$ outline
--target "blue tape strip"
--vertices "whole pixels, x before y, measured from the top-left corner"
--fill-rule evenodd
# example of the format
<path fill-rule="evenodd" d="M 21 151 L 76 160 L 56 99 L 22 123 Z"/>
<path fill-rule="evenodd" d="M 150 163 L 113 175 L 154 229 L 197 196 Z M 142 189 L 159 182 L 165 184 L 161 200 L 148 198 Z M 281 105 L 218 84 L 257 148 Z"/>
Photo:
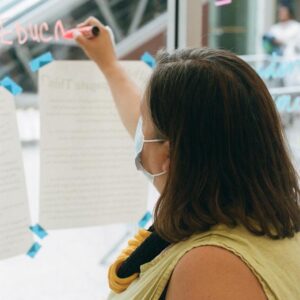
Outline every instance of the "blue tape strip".
<path fill-rule="evenodd" d="M 14 95 L 16 95 L 20 93 L 22 93 L 23 90 L 21 86 L 20 86 L 13 80 L 8 76 L 6 76 L 0 83 L 1 85 Z"/>
<path fill-rule="evenodd" d="M 29 65 L 33 73 L 34 72 L 35 72 L 45 65 L 50 63 L 54 60 L 52 55 L 51 52 L 47 52 L 35 58 L 29 62 Z"/>
<path fill-rule="evenodd" d="M 39 243 L 35 242 L 28 251 L 27 254 L 29 257 L 34 258 L 35 256 L 42 246 Z"/>
<path fill-rule="evenodd" d="M 152 68 L 154 68 L 156 66 L 156 62 L 154 58 L 149 52 L 146 52 L 139 58 L 147 64 Z"/>
<path fill-rule="evenodd" d="M 152 215 L 148 210 L 143 217 L 142 217 L 138 223 L 138 226 L 144 228 L 148 222 L 152 217 Z"/>
<path fill-rule="evenodd" d="M 40 238 L 42 239 L 48 235 L 48 234 L 39 224 L 35 224 L 37 225 L 31 226 L 29 227 L 31 231 L 35 234 Z"/>

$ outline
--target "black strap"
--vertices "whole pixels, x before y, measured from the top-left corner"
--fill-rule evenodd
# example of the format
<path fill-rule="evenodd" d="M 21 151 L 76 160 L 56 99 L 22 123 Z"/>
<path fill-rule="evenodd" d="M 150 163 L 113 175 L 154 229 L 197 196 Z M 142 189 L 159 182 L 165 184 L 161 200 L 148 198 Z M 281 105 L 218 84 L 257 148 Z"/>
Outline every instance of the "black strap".
<path fill-rule="evenodd" d="M 154 230 L 153 224 L 147 230 L 152 232 L 132 253 L 122 264 L 119 268 L 116 275 L 120 278 L 125 278 L 135 273 L 140 273 L 140 267 L 141 265 L 150 261 L 156 257 L 160 253 L 168 246 L 170 245 L 170 243 L 161 238 Z"/>

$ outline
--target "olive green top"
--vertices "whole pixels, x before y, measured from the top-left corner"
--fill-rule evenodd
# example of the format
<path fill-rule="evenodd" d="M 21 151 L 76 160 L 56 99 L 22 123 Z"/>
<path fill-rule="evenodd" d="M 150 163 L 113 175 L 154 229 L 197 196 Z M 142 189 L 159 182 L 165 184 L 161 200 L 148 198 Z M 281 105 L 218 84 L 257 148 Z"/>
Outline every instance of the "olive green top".
<path fill-rule="evenodd" d="M 112 291 L 108 296 L 108 300 L 158 300 L 169 280 L 173 270 L 179 260 L 186 252 L 195 247 L 207 245 L 219 246 L 231 251 L 242 259 L 253 272 L 261 284 L 264 291 L 269 300 L 300 300 L 300 233 L 297 233 L 292 239 L 287 238 L 279 240 L 273 240 L 267 237 L 257 236 L 253 234 L 240 225 L 234 228 L 230 228 L 220 224 L 213 227 L 208 231 L 203 233 L 195 233 L 185 240 L 177 243 L 172 244 L 151 261 L 142 265 L 139 277 L 134 280 L 126 290 L 121 293 L 117 294 Z"/>

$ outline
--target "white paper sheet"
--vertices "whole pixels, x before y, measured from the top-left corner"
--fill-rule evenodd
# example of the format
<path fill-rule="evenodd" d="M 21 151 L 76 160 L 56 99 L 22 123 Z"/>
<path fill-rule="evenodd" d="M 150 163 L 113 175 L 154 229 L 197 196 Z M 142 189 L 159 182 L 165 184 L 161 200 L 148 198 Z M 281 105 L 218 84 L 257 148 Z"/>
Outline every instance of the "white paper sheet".
<path fill-rule="evenodd" d="M 107 83 L 103 75 L 92 61 L 56 61 L 41 69 L 39 75 L 39 91 L 41 122 L 41 144 L 40 224 L 48 229 L 54 229 L 90 226 L 123 222 L 136 222 L 144 215 L 147 205 L 148 182 L 145 177 L 135 169 L 134 160 L 134 145 L 132 140 L 121 122 Z M 128 61 L 123 63 L 129 73 L 136 78 L 138 84 L 143 88 L 152 70 L 143 62 Z"/>
<path fill-rule="evenodd" d="M 6 90 L 0 86 L 0 259 L 8 258 L 14 256 L 27 253 L 33 242 L 33 237 L 29 228 L 30 224 L 30 217 L 24 173 L 24 168 L 22 159 L 21 148 L 18 133 L 15 109 L 14 100 L 13 96 Z"/>

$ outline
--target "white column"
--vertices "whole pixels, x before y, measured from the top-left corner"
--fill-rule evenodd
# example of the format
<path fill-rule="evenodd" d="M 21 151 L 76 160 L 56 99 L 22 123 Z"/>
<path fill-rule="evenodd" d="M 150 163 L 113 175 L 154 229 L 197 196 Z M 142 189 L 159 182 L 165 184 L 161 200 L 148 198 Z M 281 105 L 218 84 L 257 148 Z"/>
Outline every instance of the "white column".
<path fill-rule="evenodd" d="M 187 47 L 201 47 L 202 23 L 202 5 L 208 1 L 206 0 L 168 0 L 168 22 L 167 43 L 167 47 L 168 51 L 172 51 L 177 48 L 181 49 Z"/>
<path fill-rule="evenodd" d="M 257 11 L 256 20 L 256 34 L 255 45 L 256 53 L 259 54 L 263 53 L 262 42 L 262 37 L 264 33 L 266 33 L 275 22 L 276 20 L 276 11 L 277 7 L 276 0 L 256 0 L 256 13 Z"/>

